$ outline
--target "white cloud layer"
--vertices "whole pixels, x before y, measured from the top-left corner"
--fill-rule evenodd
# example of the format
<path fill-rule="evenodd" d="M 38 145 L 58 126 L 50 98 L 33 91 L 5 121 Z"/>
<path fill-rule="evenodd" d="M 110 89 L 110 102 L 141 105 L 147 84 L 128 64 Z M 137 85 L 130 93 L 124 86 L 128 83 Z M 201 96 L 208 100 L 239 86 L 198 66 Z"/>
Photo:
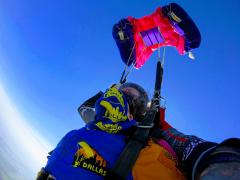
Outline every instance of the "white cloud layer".
<path fill-rule="evenodd" d="M 6 144 L 7 148 L 5 149 L 9 148 L 12 153 L 9 154 L 16 156 L 18 156 L 14 158 L 21 159 L 19 160 L 34 173 L 35 175 L 41 167 L 45 165 L 47 159 L 46 158 L 47 154 L 52 148 L 41 136 L 34 131 L 21 114 L 10 98 L 5 91 L 3 86 L 0 82 L 0 138 L 5 142 L 0 144 Z M 2 153 L 4 152 L 4 147 L 1 147 Z M 15 167 L 17 162 L 8 162 L 15 164 Z M 9 161 L 13 158 L 9 157 Z M 34 179 L 34 177 L 31 178 Z"/>

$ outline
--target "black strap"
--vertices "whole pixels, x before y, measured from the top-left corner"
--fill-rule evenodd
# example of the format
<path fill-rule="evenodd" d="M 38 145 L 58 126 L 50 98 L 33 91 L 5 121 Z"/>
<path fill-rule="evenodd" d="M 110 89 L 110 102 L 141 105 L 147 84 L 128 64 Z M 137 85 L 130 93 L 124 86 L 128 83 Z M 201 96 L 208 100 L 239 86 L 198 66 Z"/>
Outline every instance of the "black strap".
<path fill-rule="evenodd" d="M 38 171 L 38 174 L 36 178 L 36 180 L 55 180 L 57 179 L 43 168 L 42 167 L 39 173 Z"/>
<path fill-rule="evenodd" d="M 158 61 L 157 66 L 156 78 L 154 96 L 152 100 L 151 108 L 150 109 L 147 113 L 141 124 L 140 123 L 138 127 L 133 135 L 130 139 L 114 166 L 111 170 L 106 179 L 115 179 L 119 180 L 127 178 L 135 163 L 137 159 L 141 149 L 147 144 L 149 137 L 149 135 L 154 123 L 155 116 L 158 111 L 159 106 L 160 94 L 162 79 L 163 69 L 160 61 Z"/>

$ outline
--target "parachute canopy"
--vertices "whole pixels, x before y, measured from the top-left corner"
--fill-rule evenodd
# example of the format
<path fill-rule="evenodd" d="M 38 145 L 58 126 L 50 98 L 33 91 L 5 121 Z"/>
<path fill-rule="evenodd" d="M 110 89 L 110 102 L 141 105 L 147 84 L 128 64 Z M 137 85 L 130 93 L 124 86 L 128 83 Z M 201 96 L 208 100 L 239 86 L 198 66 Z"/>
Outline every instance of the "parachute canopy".
<path fill-rule="evenodd" d="M 190 51 L 195 48 L 199 47 L 201 40 L 201 36 L 199 31 L 197 27 L 193 21 L 185 11 L 185 10 L 175 3 L 170 4 L 162 7 L 158 7 L 155 12 L 151 14 L 138 19 L 131 17 L 121 19 L 118 23 L 113 26 L 113 36 L 119 49 L 121 57 L 124 63 L 129 66 L 133 64 L 136 69 L 141 68 L 148 59 L 153 52 L 155 50 L 163 46 L 172 46 L 176 48 L 180 55 L 182 55 Z"/>

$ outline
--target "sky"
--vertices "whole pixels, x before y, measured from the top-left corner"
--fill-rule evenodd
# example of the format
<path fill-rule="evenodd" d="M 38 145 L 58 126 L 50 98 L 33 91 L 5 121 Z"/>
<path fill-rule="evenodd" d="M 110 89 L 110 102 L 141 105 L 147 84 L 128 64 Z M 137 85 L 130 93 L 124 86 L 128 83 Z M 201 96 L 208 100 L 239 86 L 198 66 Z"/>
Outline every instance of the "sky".
<path fill-rule="evenodd" d="M 11 104 L 10 109 L 14 109 L 19 120 L 29 132 L 33 132 L 38 137 L 31 141 L 26 140 L 31 144 L 39 139 L 48 145 L 46 149 L 50 151 L 69 130 L 82 128 L 84 124 L 77 111 L 78 106 L 84 101 L 99 91 L 103 91 L 112 84 L 118 82 L 124 66 L 115 43 L 112 37 L 112 26 L 122 18 L 130 16 L 138 18 L 151 13 L 158 7 L 173 2 L 166 0 L 128 0 L 114 1 L 104 0 L 100 1 L 74 0 L 51 1 L 45 0 L 40 1 L 24 0 L 0 0 L 0 85 L 2 89 L 0 100 L 3 107 L 0 111 L 2 115 L 1 123 L 8 124 L 9 130 L 4 133 L 6 137 L 13 134 L 17 137 L 23 130 L 13 117 L 5 116 L 7 104 Z M 202 41 L 200 47 L 193 51 L 196 59 L 192 60 L 186 56 L 180 56 L 174 47 L 166 47 L 162 95 L 166 100 L 166 119 L 174 127 L 187 134 L 193 134 L 210 141 L 220 142 L 226 138 L 235 137 L 240 137 L 239 131 L 240 127 L 239 123 L 240 117 L 239 109 L 240 95 L 240 62 L 238 57 L 240 50 L 240 17 L 238 13 L 240 9 L 240 2 L 236 0 L 226 1 L 222 0 L 200 1 L 179 0 L 175 2 L 182 6 L 197 24 L 202 36 Z M 156 67 L 157 53 L 154 53 L 148 61 L 142 68 L 131 73 L 128 80 L 138 83 L 144 87 L 151 97 L 153 93 Z"/>

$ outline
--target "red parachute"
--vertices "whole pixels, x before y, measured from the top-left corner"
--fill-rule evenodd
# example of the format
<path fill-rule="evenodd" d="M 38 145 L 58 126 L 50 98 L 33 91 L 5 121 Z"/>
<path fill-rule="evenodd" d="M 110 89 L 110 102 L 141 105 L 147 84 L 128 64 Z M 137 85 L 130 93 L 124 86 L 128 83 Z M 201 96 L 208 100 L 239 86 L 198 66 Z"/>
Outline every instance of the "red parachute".
<path fill-rule="evenodd" d="M 195 48 L 199 47 L 201 40 L 201 36 L 199 31 L 196 25 L 184 10 L 179 5 L 175 3 L 168 4 L 170 5 L 157 8 L 157 10 L 151 14 L 138 19 L 131 17 L 126 18 L 119 21 L 119 23 L 114 25 L 113 30 L 113 36 L 119 49 L 121 57 L 124 63 L 129 66 L 133 64 L 136 69 L 141 68 L 148 59 L 153 52 L 155 50 L 163 46 L 172 46 L 176 48 L 180 55 L 184 54 Z"/>

